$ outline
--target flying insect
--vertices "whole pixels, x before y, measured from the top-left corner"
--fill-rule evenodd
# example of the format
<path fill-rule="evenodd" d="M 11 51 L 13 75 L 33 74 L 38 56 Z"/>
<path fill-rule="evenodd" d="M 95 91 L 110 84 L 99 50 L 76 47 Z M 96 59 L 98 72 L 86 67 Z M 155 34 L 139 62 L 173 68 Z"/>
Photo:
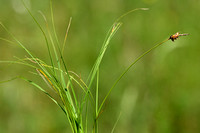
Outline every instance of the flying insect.
<path fill-rule="evenodd" d="M 178 31 L 176 34 L 170 36 L 168 40 L 172 40 L 172 41 L 176 40 L 179 36 L 185 36 L 190 35 L 188 33 L 182 34 L 181 35 Z"/>

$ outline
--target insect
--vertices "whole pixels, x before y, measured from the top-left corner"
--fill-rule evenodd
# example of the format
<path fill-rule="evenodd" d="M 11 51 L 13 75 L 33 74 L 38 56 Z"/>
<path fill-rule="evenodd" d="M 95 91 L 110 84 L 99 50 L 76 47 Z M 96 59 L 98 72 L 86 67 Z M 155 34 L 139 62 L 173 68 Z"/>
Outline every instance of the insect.
<path fill-rule="evenodd" d="M 175 40 L 180 36 L 185 36 L 190 35 L 188 33 L 182 34 L 181 35 L 178 31 L 176 34 L 169 36 L 171 37 L 167 40 L 171 40 L 170 39 L 173 41 Z"/>

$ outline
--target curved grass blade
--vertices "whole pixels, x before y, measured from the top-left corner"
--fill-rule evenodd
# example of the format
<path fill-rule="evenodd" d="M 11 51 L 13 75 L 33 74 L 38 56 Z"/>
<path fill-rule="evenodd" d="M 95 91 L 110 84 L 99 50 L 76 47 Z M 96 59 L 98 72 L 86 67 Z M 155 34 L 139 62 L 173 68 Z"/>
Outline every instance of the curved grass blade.
<path fill-rule="evenodd" d="M 125 70 L 116 81 L 107 94 L 104 99 L 99 108 L 98 114 L 100 112 L 106 100 L 110 94 L 112 90 L 122 78 L 129 70 L 132 66 L 133 66 L 141 59 L 150 52 L 155 49 L 159 46 L 169 40 L 167 39 L 162 42 L 157 44 L 145 52 L 141 55 L 134 61 L 133 62 L 130 66 L 129 64 L 129 67 L 126 69 Z"/>
<path fill-rule="evenodd" d="M 74 100 L 76 104 L 77 110 L 78 108 L 78 103 L 77 98 L 74 92 L 74 88 L 70 78 L 70 76 L 68 72 L 67 67 L 66 65 L 63 57 L 62 54 L 60 47 L 60 42 L 59 44 L 58 38 L 55 27 L 54 20 L 53 11 L 52 4 L 52 0 L 50 0 L 51 17 L 53 28 L 54 35 L 56 39 L 58 51 L 60 55 L 61 60 L 63 64 L 66 74 L 67 74 L 70 85 L 71 88 L 73 93 L 74 93 L 73 96 L 74 96 Z M 63 73 L 61 73 L 61 79 L 65 89 L 66 87 L 67 89 Z M 73 101 L 72 103 L 72 99 L 71 102 L 74 113 L 76 113 L 76 111 Z M 72 96 L 68 94 L 68 97 L 70 97 Z"/>
<path fill-rule="evenodd" d="M 0 63 L 8 63 L 15 64 L 19 64 L 31 67 L 37 69 L 39 68 L 35 66 L 28 63 L 16 61 L 0 61 Z"/>
<path fill-rule="evenodd" d="M 117 22 L 129 14 L 135 11 L 140 10 L 144 10 L 145 11 L 150 9 L 148 8 L 137 8 L 132 10 L 131 10 L 125 13 L 115 20 L 115 24 Z"/>
<path fill-rule="evenodd" d="M 67 91 L 65 90 L 68 90 L 68 87 L 66 87 L 66 85 L 63 73 L 62 71 L 58 71 L 60 72 L 61 79 L 61 83 L 59 89 L 59 94 L 65 106 L 68 110 L 67 109 L 67 113 L 69 117 L 70 124 L 74 132 L 75 131 L 76 133 L 76 128 L 77 122 L 76 124 L 77 118 L 77 116 L 74 106 L 71 96 L 71 94 Z M 52 44 L 56 59 L 58 67 L 58 70 L 61 70 L 61 65 L 60 61 L 58 57 L 57 51 L 55 47 L 55 44 L 52 37 L 49 29 L 48 24 L 44 15 L 41 13 L 45 21 L 47 28 L 50 40 Z M 52 3 L 51 5 L 51 13 L 54 33 L 56 40 L 57 47 L 59 51 L 59 52 L 61 56 L 60 48 L 57 36 L 55 30 L 53 18 L 52 5 Z M 75 101 L 77 101 L 75 95 L 74 96 L 73 94 Z M 72 91 L 73 93 L 74 94 L 73 88 L 71 84 Z M 70 78 L 69 74 L 68 77 Z M 56 69 L 55 66 L 54 69 Z M 49 2 L 51 3 L 51 1 Z"/>
<path fill-rule="evenodd" d="M 0 40 L 2 40 L 11 44 L 17 44 L 15 43 L 14 42 L 4 38 L 0 38 Z"/>
<path fill-rule="evenodd" d="M 19 78 L 21 76 L 18 76 L 14 77 L 10 79 L 2 81 L 0 81 L 0 85 L 1 84 L 12 81 Z"/>
<path fill-rule="evenodd" d="M 28 82 L 37 88 L 48 96 L 56 105 L 60 107 L 65 114 L 66 114 L 66 111 L 65 110 L 53 97 L 41 87 L 37 84 L 32 81 L 25 78 L 21 76 L 17 76 L 8 80 L 0 81 L 0 84 L 12 81 L 18 79 L 23 79 L 23 80 Z"/>
<path fill-rule="evenodd" d="M 45 71 L 48 76 L 50 76 L 50 74 L 46 71 L 44 67 L 42 67 L 42 66 L 36 59 L 38 58 L 35 58 L 27 48 L 13 35 L 0 21 L 0 24 L 12 38 L 16 41 L 18 45 L 24 49 L 28 54 L 37 64 L 43 71 Z"/>
<path fill-rule="evenodd" d="M 96 74 L 98 70 L 101 63 L 103 57 L 105 53 L 110 42 L 110 41 L 114 35 L 120 27 L 122 24 L 123 23 L 118 23 L 114 28 L 114 29 L 110 34 L 106 42 L 105 41 L 105 45 L 101 48 L 103 49 L 101 50 L 99 55 L 93 68 L 91 76 L 90 82 L 88 86 L 88 89 L 89 91 L 92 84 Z"/>
<path fill-rule="evenodd" d="M 66 32 L 63 44 L 62 51 L 62 57 L 63 55 L 64 50 L 66 43 L 66 42 L 68 35 L 71 24 L 72 18 L 71 16 L 70 18 Z"/>
<path fill-rule="evenodd" d="M 64 108 L 55 100 L 52 96 L 41 87 L 37 84 L 32 81 L 27 79 L 23 77 L 19 77 L 22 79 L 28 82 L 33 85 L 37 88 L 48 96 L 54 103 L 60 107 L 65 114 L 66 114 L 66 112 Z"/>
<path fill-rule="evenodd" d="M 92 76 L 91 77 L 93 70 L 94 72 L 94 68 L 98 59 L 99 58 L 101 58 L 99 56 L 100 56 L 102 51 L 103 51 L 104 48 L 105 50 L 105 46 L 107 43 L 108 39 L 109 39 L 111 34 L 114 32 L 116 32 L 116 26 L 117 28 L 119 24 L 119 20 L 120 20 L 124 17 L 133 12 L 139 10 L 148 10 L 148 8 L 138 8 L 131 10 L 122 15 L 115 20 L 112 25 L 108 31 L 104 41 L 102 47 L 100 51 L 100 53 L 93 67 L 92 68 L 88 77 L 87 82 L 90 81 L 92 80 L 90 80 Z"/>
<path fill-rule="evenodd" d="M 88 94 L 93 95 L 89 93 L 91 93 L 90 88 L 95 77 L 97 70 L 98 72 L 99 66 L 100 64 L 105 52 L 110 41 L 113 36 L 119 28 L 121 25 L 121 24 L 120 22 L 116 28 L 115 26 L 113 32 L 110 32 L 110 34 L 104 46 L 100 52 L 100 53 L 93 67 L 91 73 L 90 71 L 91 77 L 90 82 L 88 88 L 87 87 L 87 92 L 85 96 L 84 97 L 83 101 L 81 105 L 81 110 L 83 110 L 83 107 L 86 102 L 88 98 Z M 94 102 L 94 104 L 92 103 L 93 108 L 91 109 L 94 109 L 94 113 L 96 109 L 95 104 Z"/>
<path fill-rule="evenodd" d="M 24 6 L 32 18 L 33 18 L 34 22 L 35 22 L 42 33 L 44 37 L 47 47 L 50 59 L 51 63 L 51 64 L 53 67 L 53 73 L 54 71 L 54 65 L 52 56 L 51 51 L 50 49 L 48 40 L 46 35 L 44 31 L 41 26 L 36 19 L 32 14 L 30 10 L 28 8 L 23 0 L 22 1 L 22 2 Z"/>

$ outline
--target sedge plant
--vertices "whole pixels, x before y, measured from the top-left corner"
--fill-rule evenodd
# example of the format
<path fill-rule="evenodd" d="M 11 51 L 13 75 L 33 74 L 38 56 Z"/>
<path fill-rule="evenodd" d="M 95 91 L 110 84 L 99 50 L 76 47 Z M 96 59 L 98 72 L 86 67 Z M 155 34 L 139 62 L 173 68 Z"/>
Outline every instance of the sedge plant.
<path fill-rule="evenodd" d="M 44 20 L 46 27 L 47 33 L 32 14 L 24 3 L 24 6 L 42 33 L 45 41 L 49 56 L 50 64 L 48 64 L 42 60 L 38 57 L 34 56 L 30 50 L 26 48 L 24 44 L 22 44 L 1 22 L 0 24 L 7 32 L 11 36 L 15 42 L 9 40 L 4 38 L 0 38 L 2 40 L 12 44 L 16 44 L 20 46 L 24 50 L 25 50 L 28 56 L 23 59 L 16 58 L 18 59 L 14 61 L 0 61 L 0 63 L 7 63 L 24 65 L 29 67 L 33 69 L 33 74 L 35 74 L 42 78 L 47 85 L 47 88 L 52 88 L 59 98 L 59 100 L 55 99 L 48 91 L 35 82 L 31 80 L 24 77 L 20 76 L 15 77 L 6 81 L 1 81 L 0 83 L 7 82 L 18 78 L 23 80 L 31 84 L 48 96 L 64 113 L 67 117 L 71 127 L 73 133 L 86 133 L 89 131 L 88 126 L 88 106 L 92 106 L 91 107 L 94 114 L 93 122 L 93 126 L 89 129 L 96 133 L 98 132 L 98 119 L 102 112 L 105 102 L 108 98 L 113 89 L 122 78 L 129 70 L 132 67 L 147 54 L 158 47 L 165 42 L 170 39 L 167 39 L 158 44 L 157 44 L 145 52 L 129 65 L 119 77 L 113 85 L 109 90 L 103 101 L 99 102 L 99 70 L 105 53 L 109 45 L 111 40 L 122 24 L 120 20 L 128 14 L 138 10 L 149 10 L 146 8 L 138 8 L 130 11 L 124 14 L 114 21 L 106 36 L 106 37 L 98 56 L 86 80 L 83 79 L 77 74 L 75 72 L 69 71 L 63 55 L 70 26 L 72 18 L 70 18 L 69 22 L 63 42 L 61 43 L 58 39 L 54 22 L 54 18 L 52 5 L 52 1 L 50 0 L 50 4 L 52 27 L 51 31 L 44 13 L 40 12 Z M 80 101 L 75 90 L 77 87 L 82 90 L 83 97 Z M 95 94 L 90 93 L 92 89 L 95 89 Z M 117 122 L 116 122 L 111 132 L 113 132 Z"/>

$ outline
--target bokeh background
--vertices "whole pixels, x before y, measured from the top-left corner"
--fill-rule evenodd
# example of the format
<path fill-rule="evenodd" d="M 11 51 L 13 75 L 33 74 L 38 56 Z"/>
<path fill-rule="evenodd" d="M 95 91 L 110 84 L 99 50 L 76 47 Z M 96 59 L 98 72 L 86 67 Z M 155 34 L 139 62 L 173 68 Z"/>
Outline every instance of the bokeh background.
<path fill-rule="evenodd" d="M 99 119 L 99 132 L 110 133 L 120 113 L 121 116 L 114 132 L 119 133 L 200 133 L 200 39 L 200 0 L 126 0 L 53 0 L 53 4 L 56 28 L 59 35 L 59 39 L 62 41 L 64 37 L 69 18 L 72 17 L 72 22 L 65 51 L 65 56 L 69 70 L 76 72 L 85 80 L 99 52 L 107 32 L 115 19 L 124 13 L 135 8 L 145 7 L 150 9 L 147 11 L 137 11 L 129 15 L 122 20 L 123 25 L 112 40 L 103 60 L 100 73 L 100 102 L 119 75 L 141 54 L 156 44 L 163 41 L 171 35 L 177 32 L 185 33 L 191 33 L 186 37 L 182 37 L 174 42 L 169 41 L 164 44 L 146 56 L 133 67 L 114 89 L 107 102 L 104 111 Z M 16 80 L 6 83 L 0 85 L 0 133 L 66 133 L 71 132 L 70 126 L 63 112 L 44 94 L 29 84 L 21 80 Z M 49 59 L 44 39 L 40 31 L 30 16 L 24 8 L 20 0 L 0 0 L 0 21 L 30 50 L 37 56 L 49 63 Z M 9 79 L 18 75 L 24 76 L 44 86 L 42 79 L 32 75 L 29 71 L 35 71 L 21 65 L 0 64 L 0 81 Z M 0 60 L 15 60 L 15 56 L 24 59 L 27 55 L 23 49 L 16 45 L 9 44 L 0 40 Z M 28 6 L 41 25 L 45 26 L 42 16 L 37 12 L 41 10 L 50 21 L 50 15 L 49 0 L 25 0 Z M 12 39 L 1 26 L 0 31 L 0 37 Z"/>

